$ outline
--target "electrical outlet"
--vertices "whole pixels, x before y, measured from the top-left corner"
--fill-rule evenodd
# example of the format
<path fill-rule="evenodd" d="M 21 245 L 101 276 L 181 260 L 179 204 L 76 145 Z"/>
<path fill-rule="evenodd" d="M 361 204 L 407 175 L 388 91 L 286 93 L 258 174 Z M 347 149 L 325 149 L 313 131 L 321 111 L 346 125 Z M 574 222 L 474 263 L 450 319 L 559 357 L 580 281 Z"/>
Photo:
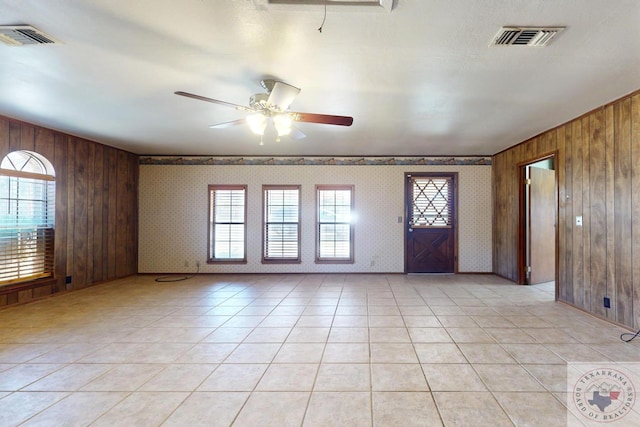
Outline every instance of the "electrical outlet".
<path fill-rule="evenodd" d="M 610 299 L 609 297 L 604 297 L 604 307 L 607 308 L 611 308 Z"/>

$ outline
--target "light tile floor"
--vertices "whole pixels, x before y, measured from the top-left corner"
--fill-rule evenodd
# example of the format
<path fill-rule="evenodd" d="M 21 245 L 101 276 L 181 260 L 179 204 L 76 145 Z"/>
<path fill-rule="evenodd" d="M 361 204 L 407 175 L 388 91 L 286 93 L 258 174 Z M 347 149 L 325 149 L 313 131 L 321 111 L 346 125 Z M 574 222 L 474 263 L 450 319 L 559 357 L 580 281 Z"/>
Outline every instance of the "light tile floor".
<path fill-rule="evenodd" d="M 519 286 L 490 275 L 427 276 L 338 274 L 334 275 L 200 275 L 182 282 L 156 283 L 153 276 L 138 276 L 0 311 L 0 426 L 303 426 L 546 426 L 584 425 L 579 418 L 567 414 L 567 362 L 637 361 L 640 357 L 640 342 L 622 343 L 618 337 L 624 330 L 555 301 L 553 285 Z"/>

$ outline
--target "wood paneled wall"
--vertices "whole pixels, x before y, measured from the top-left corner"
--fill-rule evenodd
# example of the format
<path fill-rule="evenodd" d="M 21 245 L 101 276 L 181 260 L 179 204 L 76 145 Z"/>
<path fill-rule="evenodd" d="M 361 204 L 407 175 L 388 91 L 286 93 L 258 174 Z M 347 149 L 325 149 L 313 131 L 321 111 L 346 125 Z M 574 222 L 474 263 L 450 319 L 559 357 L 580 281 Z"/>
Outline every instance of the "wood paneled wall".
<path fill-rule="evenodd" d="M 558 276 L 559 299 L 617 323 L 640 329 L 640 92 L 636 92 L 500 153 L 493 157 L 494 234 L 493 255 L 494 272 L 514 281 L 518 279 L 519 202 L 518 165 L 555 151 L 558 186 Z M 605 296 L 611 298 L 611 308 L 605 310 L 603 302 Z M 583 227 L 575 226 L 575 216 L 583 216 Z"/>
<path fill-rule="evenodd" d="M 137 273 L 138 212 L 137 208 L 138 170 L 138 156 L 124 151 L 51 130 L 6 118 L 0 116 L 0 159 L 9 152 L 17 150 L 35 151 L 49 159 L 55 168 L 56 178 L 55 259 L 55 280 L 43 282 L 41 287 L 34 283 L 21 286 L 0 289 L 0 307 L 44 296 L 64 290 L 75 290 L 97 283 Z"/>

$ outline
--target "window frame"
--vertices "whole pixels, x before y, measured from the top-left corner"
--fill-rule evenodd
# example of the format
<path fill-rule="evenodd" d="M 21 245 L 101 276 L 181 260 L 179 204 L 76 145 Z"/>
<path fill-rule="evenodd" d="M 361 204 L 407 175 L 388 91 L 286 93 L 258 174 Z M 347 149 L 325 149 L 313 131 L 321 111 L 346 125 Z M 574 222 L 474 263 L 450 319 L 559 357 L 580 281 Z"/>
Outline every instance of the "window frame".
<path fill-rule="evenodd" d="M 247 200 L 248 194 L 247 189 L 247 185 L 222 185 L 210 184 L 208 187 L 208 222 L 207 245 L 207 264 L 247 264 Z M 219 258 L 215 256 L 215 224 L 216 224 L 214 215 L 215 205 L 214 193 L 219 190 L 244 190 L 243 223 L 231 222 L 227 224 L 243 224 L 243 258 Z"/>
<path fill-rule="evenodd" d="M 355 185 L 315 185 L 316 204 L 316 219 L 315 223 L 316 234 L 315 243 L 316 247 L 315 254 L 315 263 L 320 264 L 351 264 L 355 263 L 355 244 L 354 240 L 355 234 L 353 219 L 353 215 L 355 203 Z M 321 241 L 320 243 L 321 235 L 320 229 L 323 224 L 349 224 L 349 257 L 321 257 L 320 251 Z M 320 191 L 350 191 L 350 220 L 348 223 L 342 222 L 320 222 L 320 204 L 321 200 L 320 195 Z"/>
<path fill-rule="evenodd" d="M 16 250 L 10 248 L 7 255 L 20 257 L 15 267 L 17 275 L 7 278 L 3 278 L 0 282 L 0 287 L 32 282 L 43 279 L 54 279 L 56 266 L 55 253 L 56 182 L 54 169 L 49 160 L 37 153 L 25 150 L 17 150 L 7 154 L 2 160 L 2 166 L 8 166 L 12 168 L 0 167 L 0 177 L 7 180 L 9 194 L 3 195 L 2 200 L 6 201 L 8 210 L 11 206 L 16 209 L 14 216 L 15 222 L 2 224 L 2 230 L 9 230 L 23 228 L 29 228 L 34 230 L 26 232 L 35 234 L 35 248 L 29 245 L 30 237 L 22 238 L 22 232 L 17 232 L 15 238 L 21 248 Z M 35 212 L 27 206 L 35 201 L 44 207 L 36 210 L 41 215 L 39 224 L 23 223 L 24 218 L 19 216 L 20 209 L 26 204 L 26 211 Z M 43 186 L 42 194 L 43 198 L 34 199 L 22 193 L 20 189 L 23 185 L 39 185 Z M 21 168 L 15 163 L 12 154 L 23 155 Z M 30 164 L 37 164 L 39 171 L 23 170 Z M 15 180 L 15 196 L 11 192 L 12 180 Z M 2 269 L 2 276 L 12 271 Z M 31 270 L 31 274 L 26 274 L 23 270 Z M 22 248 L 23 239 L 28 242 Z M 28 253 L 35 250 L 32 256 Z M 10 232 L 6 237 L 12 237 Z M 3 250 L 2 257 L 6 256 Z"/>
<path fill-rule="evenodd" d="M 262 185 L 262 251 L 261 262 L 264 264 L 301 264 L 301 230 L 302 226 L 301 221 L 301 185 Z M 267 237 L 268 235 L 267 230 L 269 224 L 297 224 L 297 257 L 268 257 L 266 252 L 268 246 Z M 273 190 L 296 190 L 298 194 L 297 222 L 268 222 L 268 216 L 267 193 Z"/>

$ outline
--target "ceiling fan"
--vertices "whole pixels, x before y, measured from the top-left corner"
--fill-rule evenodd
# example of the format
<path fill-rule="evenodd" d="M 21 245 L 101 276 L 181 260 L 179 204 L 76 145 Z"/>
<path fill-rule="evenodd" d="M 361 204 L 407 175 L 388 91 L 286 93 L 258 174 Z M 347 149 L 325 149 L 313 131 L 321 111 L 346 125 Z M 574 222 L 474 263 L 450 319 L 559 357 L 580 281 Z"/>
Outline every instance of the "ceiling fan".
<path fill-rule="evenodd" d="M 288 135 L 295 139 L 300 139 L 306 136 L 303 132 L 293 126 L 293 122 L 300 122 L 347 126 L 351 126 L 353 122 L 353 117 L 288 111 L 291 104 L 300 92 L 301 89 L 280 81 L 269 79 L 261 80 L 261 85 L 267 93 L 260 93 L 250 96 L 249 107 L 176 90 L 174 94 L 229 107 L 249 113 L 246 118 L 211 125 L 210 128 L 225 128 L 238 125 L 248 124 L 253 133 L 261 136 L 260 145 L 263 145 L 262 137 L 270 118 L 277 132 L 279 141 L 281 136 Z"/>

